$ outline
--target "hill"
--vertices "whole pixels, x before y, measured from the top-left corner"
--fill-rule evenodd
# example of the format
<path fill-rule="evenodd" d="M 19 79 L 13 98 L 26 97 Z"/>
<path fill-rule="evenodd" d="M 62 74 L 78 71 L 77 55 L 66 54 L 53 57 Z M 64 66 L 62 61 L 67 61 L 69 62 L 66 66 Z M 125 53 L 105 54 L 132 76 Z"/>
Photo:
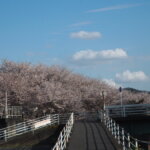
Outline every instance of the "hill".
<path fill-rule="evenodd" d="M 140 90 L 134 88 L 126 87 L 128 88 L 124 88 L 124 90 L 135 93 L 146 93 L 150 94 L 150 91 L 146 91 Z"/>

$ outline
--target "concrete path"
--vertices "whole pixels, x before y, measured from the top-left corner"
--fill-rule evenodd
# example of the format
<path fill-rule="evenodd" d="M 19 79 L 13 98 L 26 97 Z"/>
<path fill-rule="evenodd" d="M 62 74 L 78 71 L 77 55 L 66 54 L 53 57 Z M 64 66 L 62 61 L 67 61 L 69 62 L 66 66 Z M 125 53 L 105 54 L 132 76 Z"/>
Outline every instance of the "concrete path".
<path fill-rule="evenodd" d="M 112 143 L 110 139 L 103 128 L 100 122 L 88 121 L 82 121 L 75 123 L 69 144 L 67 150 L 116 150 Z"/>

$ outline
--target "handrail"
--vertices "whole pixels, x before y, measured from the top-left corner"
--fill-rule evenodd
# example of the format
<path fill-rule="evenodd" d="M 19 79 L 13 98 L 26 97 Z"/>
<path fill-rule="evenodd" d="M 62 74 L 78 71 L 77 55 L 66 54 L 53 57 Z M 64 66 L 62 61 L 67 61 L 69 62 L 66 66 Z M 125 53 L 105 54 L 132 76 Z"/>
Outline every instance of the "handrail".
<path fill-rule="evenodd" d="M 43 117 L 38 118 L 31 120 L 30 120 L 16 124 L 15 125 L 9 126 L 5 128 L 0 129 L 0 140 L 5 140 L 5 142 L 9 139 L 16 136 L 29 132 L 31 132 L 32 131 L 34 135 L 34 131 L 40 128 L 44 127 L 48 125 L 59 124 L 59 114 L 53 114 L 51 115 L 47 115 Z"/>
<path fill-rule="evenodd" d="M 131 108 L 136 107 L 150 107 L 150 104 L 128 104 L 124 105 L 120 106 L 122 105 L 113 105 L 107 106 L 104 108 L 110 108 L 123 107 L 133 107 Z"/>
<path fill-rule="evenodd" d="M 53 150 L 64 150 L 66 147 L 66 145 L 68 141 L 73 127 L 74 121 L 74 115 L 72 112 L 65 126 L 61 132 L 55 145 L 52 149 Z"/>
<path fill-rule="evenodd" d="M 101 121 L 101 123 L 102 121 L 107 128 L 112 134 L 116 140 L 117 140 L 118 144 L 122 145 L 123 150 L 139 150 L 139 142 L 143 142 L 139 140 L 138 140 L 130 135 L 128 132 L 125 132 L 124 128 L 120 127 L 119 124 L 118 124 L 111 118 L 104 112 L 106 111 L 100 111 L 100 115 L 99 113 Z M 140 150 L 142 150 L 141 148 Z"/>
<path fill-rule="evenodd" d="M 113 118 L 119 117 L 123 117 L 134 116 L 139 115 L 150 116 L 150 104 L 133 104 L 135 105 L 131 104 L 133 105 L 118 105 L 106 106 L 105 108 L 107 115 L 108 115 Z"/>

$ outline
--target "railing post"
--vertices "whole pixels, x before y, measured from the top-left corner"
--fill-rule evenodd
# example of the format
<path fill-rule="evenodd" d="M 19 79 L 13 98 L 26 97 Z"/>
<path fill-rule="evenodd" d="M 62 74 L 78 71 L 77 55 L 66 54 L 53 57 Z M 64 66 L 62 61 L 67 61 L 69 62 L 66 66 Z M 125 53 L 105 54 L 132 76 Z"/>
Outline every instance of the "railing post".
<path fill-rule="evenodd" d="M 59 150 L 59 145 L 57 143 L 56 150 Z"/>
<path fill-rule="evenodd" d="M 113 122 L 111 118 L 110 121 L 110 130 L 112 133 L 113 136 Z"/>
<path fill-rule="evenodd" d="M 111 120 L 111 127 L 112 135 L 114 135 L 114 123 L 112 119 Z"/>
<path fill-rule="evenodd" d="M 106 121 L 106 125 L 109 130 L 109 118 L 107 116 Z"/>
<path fill-rule="evenodd" d="M 69 137 L 69 133 L 71 129 L 70 128 L 72 127 L 67 127 L 66 130 L 66 142 L 68 142 Z"/>
<path fill-rule="evenodd" d="M 135 139 L 135 149 L 138 150 L 138 141 L 139 140 Z"/>
<path fill-rule="evenodd" d="M 124 129 L 122 127 L 122 140 L 123 150 L 125 150 L 125 138 Z"/>
<path fill-rule="evenodd" d="M 24 121 L 23 123 L 24 133 L 27 129 L 26 128 L 26 123 Z"/>
<path fill-rule="evenodd" d="M 130 134 L 128 132 L 128 148 L 131 148 L 131 144 L 130 141 L 131 143 L 130 138 Z"/>
<path fill-rule="evenodd" d="M 117 132 L 118 140 L 118 144 L 120 144 L 120 128 L 118 124 L 117 127 Z"/>
<path fill-rule="evenodd" d="M 7 141 L 7 130 L 4 130 L 4 137 L 6 143 Z"/>
<path fill-rule="evenodd" d="M 111 118 L 108 119 L 110 120 L 109 123 L 110 121 L 109 131 L 111 131 L 111 125 L 112 127 L 111 122 Z"/>
<path fill-rule="evenodd" d="M 32 132 L 34 136 L 34 123 L 32 121 Z"/>
<path fill-rule="evenodd" d="M 62 139 L 62 133 L 61 131 L 60 138 L 60 150 L 63 150 Z"/>
<path fill-rule="evenodd" d="M 115 121 L 114 120 L 112 125 L 113 127 L 113 134 L 115 137 Z"/>
<path fill-rule="evenodd" d="M 104 112 L 103 116 L 104 120 L 104 124 L 107 125 L 107 118 L 105 112 Z"/>
<path fill-rule="evenodd" d="M 109 128 L 109 132 L 111 129 L 111 120 L 112 119 L 108 118 Z"/>
<path fill-rule="evenodd" d="M 50 126 L 52 124 L 51 115 L 49 114 L 48 116 L 50 121 Z"/>
<path fill-rule="evenodd" d="M 116 122 L 114 122 L 114 132 L 115 140 L 117 137 L 117 131 Z"/>
<path fill-rule="evenodd" d="M 71 116 L 72 126 L 74 123 L 74 114 L 72 112 Z"/>
<path fill-rule="evenodd" d="M 104 123 L 107 127 L 108 125 L 108 120 L 106 116 L 104 118 Z"/>
<path fill-rule="evenodd" d="M 60 122 L 60 116 L 61 115 L 57 114 L 57 120 L 59 122 L 57 122 L 59 126 Z"/>

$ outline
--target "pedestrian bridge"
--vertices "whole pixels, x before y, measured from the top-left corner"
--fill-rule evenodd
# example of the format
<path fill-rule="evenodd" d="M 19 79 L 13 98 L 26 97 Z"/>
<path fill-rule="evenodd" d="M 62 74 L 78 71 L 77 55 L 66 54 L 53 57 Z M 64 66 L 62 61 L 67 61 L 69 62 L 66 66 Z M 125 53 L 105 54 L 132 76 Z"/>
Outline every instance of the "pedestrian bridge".
<path fill-rule="evenodd" d="M 76 114 L 72 117 L 77 121 L 73 121 L 74 123 L 70 139 L 68 144 L 67 145 L 62 141 L 61 143 L 61 139 L 62 140 L 66 138 L 62 135 L 60 136 L 57 143 L 56 144 L 58 143 L 57 148 L 52 150 L 59 150 L 59 146 L 61 150 L 65 149 L 70 150 L 149 150 L 148 146 L 150 143 L 147 141 L 142 141 L 137 139 L 130 135 L 130 133 L 126 132 L 115 120 L 110 117 L 106 111 L 98 111 L 100 112 L 95 113 L 97 112 L 91 113 L 92 112 L 86 113 L 82 113 Z M 143 115 L 148 115 L 149 117 L 149 107 L 143 108 L 139 108 L 139 110 L 144 108 L 144 112 L 143 110 L 136 113 L 135 112 L 136 117 L 138 114 Z M 136 108 L 135 111 L 134 109 L 131 114 L 132 118 L 134 115 L 134 111 L 138 112 Z M 127 118 L 127 114 L 122 116 Z M 119 113 L 117 111 L 117 118 Z M 143 145 L 144 143 L 144 148 L 142 147 Z M 129 111 L 128 115 L 130 115 Z M 67 137 L 67 141 L 68 143 L 68 139 Z"/>
<path fill-rule="evenodd" d="M 127 132 L 113 119 L 112 118 L 110 113 L 114 114 L 115 113 L 115 117 L 119 117 L 118 116 L 120 110 L 115 112 L 115 111 L 111 108 L 110 112 L 102 110 L 97 112 L 87 112 L 79 113 L 61 114 L 48 115 L 41 118 L 37 118 L 36 120 L 32 120 L 14 125 L 13 126 L 2 129 L 0 129 L 0 139 L 6 142 L 13 137 L 29 132 L 33 132 L 38 129 L 49 125 L 49 126 L 57 124 L 57 125 L 64 124 L 64 127 L 60 133 L 58 138 L 55 144 L 51 150 L 148 150 L 148 148 L 144 149 L 141 148 L 141 144 L 142 142 L 147 144 L 147 148 L 149 143 L 145 141 L 141 141 L 133 137 Z M 146 108 L 146 114 L 144 109 L 144 113 L 145 115 L 149 115 L 148 113 L 150 108 Z M 123 116 L 123 117 L 127 117 L 127 113 L 125 116 L 125 110 Z M 132 112 L 132 117 L 133 115 L 133 110 Z"/>
<path fill-rule="evenodd" d="M 67 123 L 60 135 L 56 144 L 53 150 L 66 150 L 64 149 L 71 150 L 147 150 L 145 149 L 141 149 L 139 141 L 133 137 L 117 124 L 113 119 L 106 115 L 104 111 L 101 111 L 96 113 L 96 112 L 92 113 L 88 112 L 89 113 L 83 113 L 75 114 L 75 116 L 72 112 L 71 118 L 69 120 L 71 119 L 70 123 Z M 68 128 L 70 132 L 71 131 L 73 132 L 69 133 L 68 132 Z M 71 128 L 71 130 L 70 131 L 70 126 Z"/>
<path fill-rule="evenodd" d="M 74 126 L 70 140 L 68 146 L 67 150 L 116 150 L 117 148 L 115 144 L 113 143 L 111 138 L 105 130 L 101 123 L 97 121 L 79 121 L 75 123 Z M 119 147 L 118 148 L 119 150 Z"/>

